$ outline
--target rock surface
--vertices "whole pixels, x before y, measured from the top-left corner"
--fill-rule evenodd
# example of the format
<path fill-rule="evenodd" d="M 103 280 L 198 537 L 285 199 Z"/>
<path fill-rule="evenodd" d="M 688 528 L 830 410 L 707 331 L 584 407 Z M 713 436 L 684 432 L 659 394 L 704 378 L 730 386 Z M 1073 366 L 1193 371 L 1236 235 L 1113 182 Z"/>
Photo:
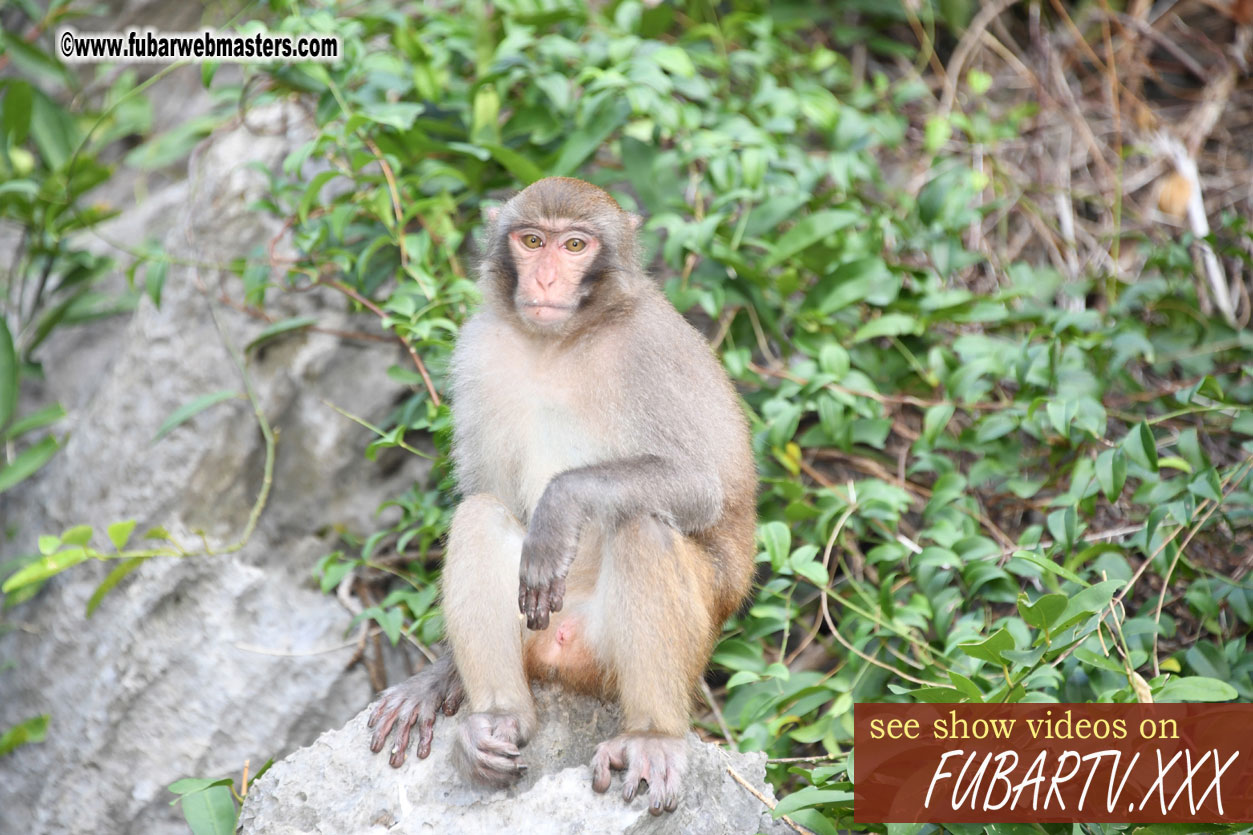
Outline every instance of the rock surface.
<path fill-rule="evenodd" d="M 728 774 L 728 766 L 768 797 L 774 796 L 764 781 L 764 755 L 728 752 L 689 735 L 689 759 L 682 801 L 674 813 L 651 817 L 644 794 L 627 803 L 621 797 L 622 779 L 620 771 L 606 794 L 592 792 L 589 763 L 597 743 L 618 733 L 617 710 L 596 700 L 537 689 L 541 727 L 522 755 L 530 770 L 518 785 L 502 791 L 470 786 L 452 767 L 450 755 L 457 720 L 438 719 L 431 754 L 425 761 L 410 755 L 400 769 L 391 768 L 384 753 L 372 754 L 368 749 L 367 710 L 340 729 L 323 734 L 313 745 L 275 763 L 250 789 L 238 823 L 240 835 L 415 835 L 422 833 L 526 833 L 530 835 L 641 834 L 726 835 L 791 832 L 772 818 L 762 803 Z"/>
<path fill-rule="evenodd" d="M 325 333 L 303 330 L 248 353 L 248 372 L 266 415 L 280 433 L 272 492 L 258 528 L 244 549 L 225 556 L 150 559 L 109 594 L 89 621 L 85 603 L 112 565 L 86 563 L 56 578 L 33 599 L 3 615 L 21 628 L 0 635 L 0 729 L 39 714 L 50 714 L 47 741 L 23 746 L 0 761 L 0 833 L 163 833 L 188 831 L 166 787 L 180 777 L 236 777 L 249 759 L 253 768 L 341 725 L 370 700 L 370 687 L 362 669 L 344 670 L 355 646 L 345 631 L 352 615 L 314 585 L 314 562 L 337 546 L 336 525 L 362 536 L 378 528 L 377 506 L 423 478 L 423 462 L 404 455 L 391 468 L 365 461 L 362 452 L 372 435 L 328 407 L 331 402 L 378 425 L 407 392 L 386 374 L 404 355 L 395 343 L 347 341 Z M 268 324 L 215 302 L 221 289 L 239 295 L 238 281 L 223 283 L 213 265 L 261 253 L 279 228 L 248 208 L 264 186 L 263 175 L 246 167 L 255 160 L 273 168 L 308 135 L 299 108 L 275 106 L 251 111 L 244 123 L 214 134 L 193 155 L 189 179 L 155 192 L 102 229 L 104 239 L 133 243 L 158 235 L 181 264 L 171 266 L 159 309 L 145 300 L 134 316 L 56 332 L 40 350 L 48 379 L 28 393 L 63 403 L 70 415 L 56 430 L 69 441 L 38 475 L 0 497 L 0 560 L 35 552 L 35 537 L 85 523 L 95 526 L 98 545 L 109 522 L 136 518 L 138 534 L 158 524 L 194 548 L 201 530 L 219 547 L 239 537 L 262 481 L 264 444 L 246 399 L 217 404 L 154 443 L 157 429 L 176 409 L 209 392 L 242 389 L 242 381 L 210 313 L 213 306 L 231 343 L 241 349 Z M 329 292 L 275 296 L 269 310 L 278 316 L 311 315 L 330 329 L 378 330 L 374 321 L 349 318 L 343 298 Z"/>

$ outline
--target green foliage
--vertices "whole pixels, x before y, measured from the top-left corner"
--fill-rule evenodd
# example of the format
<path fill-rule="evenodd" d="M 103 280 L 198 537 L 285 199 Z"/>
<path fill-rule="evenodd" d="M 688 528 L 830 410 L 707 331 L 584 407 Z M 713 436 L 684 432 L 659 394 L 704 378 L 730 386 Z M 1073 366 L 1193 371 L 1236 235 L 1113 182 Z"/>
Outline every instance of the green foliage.
<path fill-rule="evenodd" d="M 179 796 L 170 805 L 179 804 L 193 835 L 231 835 L 235 832 L 238 812 L 248 788 L 247 770 L 246 766 L 241 790 L 237 792 L 231 779 L 184 778 L 168 786 L 169 791 Z M 269 759 L 252 778 L 253 783 L 264 774 L 274 761 Z"/>
<path fill-rule="evenodd" d="M 0 758 L 24 744 L 41 742 L 45 739 L 49 717 L 45 714 L 27 719 L 9 728 L 0 734 Z"/>
<path fill-rule="evenodd" d="M 87 201 L 86 194 L 109 178 L 114 168 L 102 159 L 102 152 L 121 137 L 146 131 L 152 116 L 144 99 L 135 97 L 128 106 L 112 106 L 135 87 L 135 73 L 122 73 L 89 110 L 71 109 L 46 91 L 49 80 L 66 92 L 81 93 L 78 79 L 38 44 L 24 39 L 16 31 L 0 33 L 0 60 L 11 64 L 12 71 L 0 83 L 0 221 L 17 232 L 17 247 L 3 259 L 0 281 L 0 494 L 29 477 L 49 460 L 61 444 L 53 433 L 39 433 L 64 414 L 56 404 L 23 415 L 19 399 L 20 380 L 41 374 L 35 352 L 54 329 L 131 309 L 136 298 L 100 292 L 99 281 L 115 266 L 112 259 L 89 252 L 82 244 L 82 233 L 117 213 L 109 207 Z M 44 29 L 66 12 L 62 3 L 53 3 L 36 29 Z"/>
<path fill-rule="evenodd" d="M 180 796 L 177 800 L 170 802 L 180 804 L 185 819 L 194 835 L 230 835 L 234 832 L 238 811 L 233 793 L 231 780 L 183 779 L 170 785 L 168 790 Z"/>

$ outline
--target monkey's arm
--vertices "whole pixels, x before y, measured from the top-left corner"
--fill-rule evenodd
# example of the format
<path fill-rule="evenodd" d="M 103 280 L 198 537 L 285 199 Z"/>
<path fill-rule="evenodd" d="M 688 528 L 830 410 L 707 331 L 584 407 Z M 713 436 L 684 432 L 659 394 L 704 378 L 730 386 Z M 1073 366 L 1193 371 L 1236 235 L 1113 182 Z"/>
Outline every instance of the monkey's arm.
<path fill-rule="evenodd" d="M 717 470 L 700 462 L 676 456 L 668 459 L 658 455 L 643 455 L 569 470 L 551 479 L 532 514 L 522 551 L 518 604 L 531 629 L 545 629 L 551 613 L 562 609 L 566 577 L 574 558 L 583 526 L 594 521 L 612 526 L 643 515 L 654 516 L 682 533 L 694 533 L 715 524 L 721 514 L 723 495 Z"/>

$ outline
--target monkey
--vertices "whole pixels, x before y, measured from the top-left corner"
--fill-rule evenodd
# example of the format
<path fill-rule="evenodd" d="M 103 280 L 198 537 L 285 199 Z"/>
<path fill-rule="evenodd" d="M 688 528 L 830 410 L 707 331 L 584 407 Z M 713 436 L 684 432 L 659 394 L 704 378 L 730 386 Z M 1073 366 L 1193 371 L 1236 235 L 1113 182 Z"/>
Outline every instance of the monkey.
<path fill-rule="evenodd" d="M 538 180 L 486 215 L 478 275 L 482 303 L 460 331 L 450 364 L 453 469 L 463 498 L 454 511 L 447 536 L 441 590 L 449 653 L 410 679 L 382 692 L 368 719 L 376 754 L 396 728 L 390 764 L 403 764 L 412 728 L 418 726 L 417 757 L 428 756 L 436 714 L 454 715 L 465 700 L 470 713 L 460 720 L 452 755 L 462 773 L 487 786 L 507 787 L 526 772 L 520 751 L 538 726 L 529 682 L 544 679 L 621 704 L 622 733 L 597 745 L 591 762 L 593 790 L 605 793 L 616 770 L 625 770 L 623 797 L 628 803 L 645 782 L 650 813 L 675 810 L 679 800 L 692 699 L 725 621 L 748 596 L 754 574 L 757 477 L 747 424 L 735 390 L 704 337 L 680 315 L 640 264 L 639 220 L 600 187 L 569 177 Z"/>

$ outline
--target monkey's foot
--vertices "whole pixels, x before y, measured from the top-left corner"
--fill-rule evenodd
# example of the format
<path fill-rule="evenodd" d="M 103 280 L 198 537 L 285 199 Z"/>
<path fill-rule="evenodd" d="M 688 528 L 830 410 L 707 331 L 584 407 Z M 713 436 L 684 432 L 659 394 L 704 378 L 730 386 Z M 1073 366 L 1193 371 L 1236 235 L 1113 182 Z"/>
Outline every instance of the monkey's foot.
<path fill-rule="evenodd" d="M 498 788 L 510 785 L 525 773 L 527 766 L 520 762 L 520 746 L 524 742 L 519 718 L 511 714 L 475 713 L 466 717 L 461 724 L 453 755 L 461 771 L 474 780 Z"/>
<path fill-rule="evenodd" d="M 686 739 L 673 737 L 642 734 L 624 734 L 599 744 L 592 759 L 593 789 L 599 793 L 605 792 L 611 783 L 611 770 L 626 770 L 622 794 L 626 801 L 633 800 L 642 780 L 648 783 L 649 812 L 657 816 L 664 810 L 670 813 L 677 808 L 682 774 L 686 765 Z"/>
<path fill-rule="evenodd" d="M 429 756 L 436 715 L 441 712 L 447 716 L 454 716 L 464 697 L 461 681 L 450 656 L 446 655 L 403 682 L 383 691 L 374 705 L 366 726 L 374 729 L 370 744 L 371 750 L 376 753 L 382 750 L 393 727 L 397 728 L 395 743 L 391 749 L 389 761 L 393 767 L 401 767 L 405 759 L 412 729 L 416 723 L 418 730 L 417 757 L 422 758 Z"/>

